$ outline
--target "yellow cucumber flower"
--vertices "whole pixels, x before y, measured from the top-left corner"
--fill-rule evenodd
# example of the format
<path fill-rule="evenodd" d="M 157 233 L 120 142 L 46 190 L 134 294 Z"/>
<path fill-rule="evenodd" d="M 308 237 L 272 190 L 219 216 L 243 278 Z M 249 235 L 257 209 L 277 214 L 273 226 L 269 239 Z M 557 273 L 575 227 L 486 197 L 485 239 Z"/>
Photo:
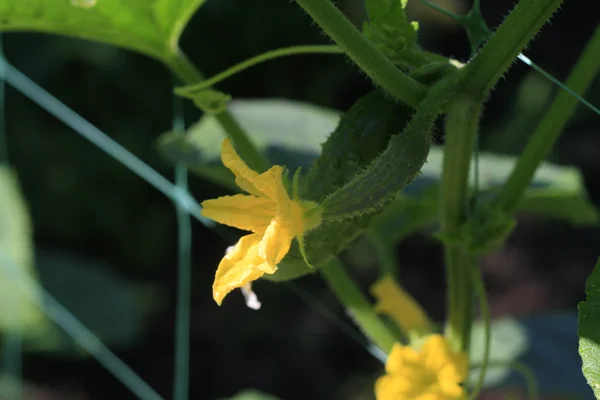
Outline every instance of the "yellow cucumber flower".
<path fill-rule="evenodd" d="M 250 195 L 239 194 L 203 201 L 202 215 L 223 224 L 253 232 L 242 237 L 233 248 L 229 250 L 218 266 L 213 287 L 213 299 L 220 305 L 227 294 L 236 288 L 240 288 L 266 274 L 272 274 L 276 272 L 278 264 L 288 252 L 295 237 L 302 241 L 303 233 L 318 226 L 321 221 L 321 213 L 316 203 L 290 198 L 283 183 L 284 167 L 275 165 L 267 171 L 261 174 L 249 168 L 236 152 L 228 138 L 222 142 L 221 158 L 223 163 L 235 176 L 235 183 Z"/>
<path fill-rule="evenodd" d="M 406 334 L 410 335 L 414 334 L 421 335 L 431 333 L 432 325 L 426 313 L 416 301 L 398 284 L 392 276 L 386 275 L 375 283 L 370 289 L 371 293 L 377 300 L 375 311 L 382 314 L 387 314 Z"/>
<path fill-rule="evenodd" d="M 461 384 L 467 378 L 467 354 L 453 352 L 443 335 L 436 334 L 428 337 L 419 350 L 398 344 L 394 345 L 385 365 L 386 374 L 378 379 L 375 386 L 376 400 L 461 400 L 466 398 L 466 394 Z"/>

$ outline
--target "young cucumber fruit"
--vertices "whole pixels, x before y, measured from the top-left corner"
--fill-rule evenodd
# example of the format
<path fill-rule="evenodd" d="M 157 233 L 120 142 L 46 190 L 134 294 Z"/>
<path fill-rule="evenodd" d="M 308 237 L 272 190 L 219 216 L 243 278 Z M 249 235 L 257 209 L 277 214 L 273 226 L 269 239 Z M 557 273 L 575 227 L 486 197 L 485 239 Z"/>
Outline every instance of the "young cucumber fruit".
<path fill-rule="evenodd" d="M 317 267 L 329 258 L 335 256 L 350 245 L 369 223 L 375 214 L 399 191 L 417 175 L 429 152 L 431 123 L 424 124 L 409 122 L 414 112 L 411 108 L 395 102 L 378 91 L 374 91 L 359 99 L 342 117 L 338 126 L 324 144 L 322 153 L 311 169 L 303 182 L 302 198 L 319 202 L 324 206 L 324 222 L 317 228 L 305 235 L 305 247 L 308 259 L 312 267 Z M 305 263 L 295 243 L 274 275 L 265 276 L 268 280 L 283 281 L 295 278 L 315 271 Z"/>

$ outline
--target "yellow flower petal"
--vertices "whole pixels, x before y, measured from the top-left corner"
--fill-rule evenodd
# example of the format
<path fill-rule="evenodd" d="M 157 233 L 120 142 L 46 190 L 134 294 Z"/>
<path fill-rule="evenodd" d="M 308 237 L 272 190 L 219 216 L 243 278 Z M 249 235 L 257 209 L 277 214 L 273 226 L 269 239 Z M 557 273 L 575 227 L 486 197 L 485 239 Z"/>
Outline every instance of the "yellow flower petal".
<path fill-rule="evenodd" d="M 465 398 L 465 392 L 461 384 L 466 378 L 467 355 L 463 353 L 453 353 L 444 336 L 435 334 L 428 337 L 420 350 L 398 344 L 394 345 L 386 362 L 386 375 L 378 379 L 375 386 L 376 400 L 459 400 Z"/>
<path fill-rule="evenodd" d="M 264 233 L 276 212 L 277 204 L 271 200 L 247 195 L 240 194 L 232 196 L 225 196 L 205 201 L 201 204 L 203 208 L 202 215 L 220 223 L 241 229 L 258 233 Z"/>
<path fill-rule="evenodd" d="M 276 266 L 284 257 L 288 252 L 291 246 L 291 243 L 294 237 L 286 228 L 284 223 L 278 218 L 274 218 L 266 230 L 259 246 L 258 254 L 264 259 L 266 263 L 272 266 Z"/>
<path fill-rule="evenodd" d="M 460 398 L 464 394 L 464 390 L 462 386 L 458 384 L 456 380 L 443 379 L 439 380 L 440 387 L 440 391 L 444 393 L 448 398 Z"/>
<path fill-rule="evenodd" d="M 449 360 L 450 349 L 446 341 L 442 335 L 436 334 L 438 335 L 431 335 L 427 341 L 422 345 L 421 352 L 424 356 L 424 361 L 428 368 L 434 371 L 439 371 Z"/>
<path fill-rule="evenodd" d="M 256 177 L 253 183 L 254 187 L 260 192 L 262 197 L 269 198 L 278 203 L 283 202 L 286 204 L 291 201 L 283 184 L 283 180 L 282 178 L 284 170 L 282 166 L 275 165 L 265 172 Z"/>
<path fill-rule="evenodd" d="M 397 284 L 393 277 L 387 275 L 371 286 L 371 292 L 377 300 L 376 309 L 378 313 L 386 314 L 392 318 L 396 324 L 406 332 L 415 331 L 421 333 L 430 332 L 430 322 L 425 312 L 420 306 L 401 286 Z"/>
<path fill-rule="evenodd" d="M 225 167 L 227 167 L 235 176 L 235 181 L 238 186 L 245 191 L 256 196 L 261 197 L 261 193 L 255 187 L 254 182 L 259 175 L 257 172 L 250 169 L 235 150 L 229 138 L 225 138 L 222 143 L 221 159 Z"/>
<path fill-rule="evenodd" d="M 404 392 L 404 388 L 401 385 L 401 381 L 398 380 L 389 375 L 385 375 L 377 379 L 375 386 L 375 392 L 377 400 L 397 400 L 402 399 L 402 393 Z"/>
<path fill-rule="evenodd" d="M 263 235 L 259 234 L 250 234 L 242 237 L 234 247 L 222 260 L 217 269 L 213 286 L 213 299 L 220 305 L 226 295 L 236 288 L 240 288 L 248 283 L 257 279 L 267 273 L 273 274 L 276 270 L 265 263 L 263 258 L 258 255 L 258 248 Z"/>
<path fill-rule="evenodd" d="M 389 353 L 385 367 L 387 373 L 391 374 L 401 369 L 404 363 L 403 360 L 403 354 L 406 349 L 411 350 L 416 354 L 418 354 L 414 350 L 407 346 L 403 346 L 399 343 L 395 343 L 392 348 L 391 352 Z"/>
<path fill-rule="evenodd" d="M 236 152 L 229 139 L 224 139 L 222 145 L 221 157 L 225 166 L 234 173 L 237 185 L 251 195 L 243 195 L 227 196 L 203 202 L 203 215 L 221 223 L 255 232 L 240 239 L 236 245 L 222 260 L 218 268 L 213 286 L 213 297 L 219 305 L 225 296 L 231 291 L 259 278 L 265 273 L 272 274 L 276 272 L 277 265 L 289 251 L 293 239 L 302 235 L 304 231 L 317 227 L 321 222 L 321 211 L 316 203 L 299 201 L 290 199 L 283 182 L 284 166 L 274 166 L 262 174 L 252 171 Z"/>

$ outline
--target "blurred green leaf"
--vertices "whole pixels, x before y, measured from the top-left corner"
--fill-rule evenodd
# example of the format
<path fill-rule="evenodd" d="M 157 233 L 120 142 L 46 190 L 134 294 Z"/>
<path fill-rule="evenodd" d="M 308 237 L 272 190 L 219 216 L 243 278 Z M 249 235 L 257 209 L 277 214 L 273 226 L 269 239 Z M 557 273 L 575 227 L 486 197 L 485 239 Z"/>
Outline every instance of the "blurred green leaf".
<path fill-rule="evenodd" d="M 408 22 L 404 9 L 408 0 L 365 0 L 365 7 L 370 21 L 363 24 L 363 32 L 366 38 L 381 50 L 390 59 L 401 67 L 410 67 L 406 55 L 407 51 L 416 49 L 418 22 Z"/>
<path fill-rule="evenodd" d="M 306 170 L 321 152 L 321 145 L 336 127 L 340 117 L 338 112 L 313 105 L 296 101 L 279 99 L 267 100 L 233 100 L 228 108 L 249 135 L 258 148 L 273 164 L 286 165 L 292 171 L 302 165 Z M 160 153 L 171 161 L 186 163 L 191 170 L 204 178 L 225 186 L 235 191 L 239 190 L 233 181 L 233 176 L 222 164 L 220 158 L 221 142 L 226 136 L 225 132 L 214 116 L 204 115 L 201 120 L 190 128 L 184 139 L 179 138 L 171 132 L 162 135 L 157 142 Z"/>
<path fill-rule="evenodd" d="M 232 397 L 227 400 L 281 400 L 280 399 L 269 394 L 254 390 L 248 389 L 238 393 Z M 221 399 L 226 400 L 228 399 Z"/>
<path fill-rule="evenodd" d="M 23 391 L 23 383 L 21 380 L 9 375 L 2 373 L 0 376 L 0 399 L 17 399 L 22 397 L 21 394 Z"/>
<path fill-rule="evenodd" d="M 432 226 L 437 223 L 438 193 L 439 191 L 437 185 L 428 188 L 418 196 L 412 196 L 400 194 L 375 217 L 371 223 L 370 228 L 374 230 L 381 239 L 384 245 L 393 247 L 403 238 L 428 226 Z"/>
<path fill-rule="evenodd" d="M 529 189 L 525 196 L 518 205 L 518 209 L 520 212 L 542 216 L 550 218 L 556 218 L 580 226 L 598 225 L 600 222 L 600 217 L 599 212 L 595 205 L 588 200 L 582 185 L 579 189 L 575 188 L 570 189 L 536 188 Z"/>
<path fill-rule="evenodd" d="M 593 399 L 594 397 L 581 371 L 581 359 L 577 353 L 578 340 L 577 333 L 577 315 L 572 311 L 562 313 L 548 313 L 523 317 L 518 319 L 502 318 L 492 322 L 491 329 L 491 354 L 490 365 L 485 381 L 485 387 L 523 388 L 535 385 L 540 398 L 576 398 L 584 400 Z M 473 328 L 471 354 L 473 367 L 468 380 L 473 383 L 480 371 L 477 367 L 481 363 L 483 355 L 483 324 L 477 321 Z M 532 398 L 539 398 L 532 393 Z"/>
<path fill-rule="evenodd" d="M 526 192 L 518 208 L 519 211 L 551 218 L 558 218 L 576 225 L 596 225 L 600 223 L 600 214 L 597 208 L 589 201 L 580 172 L 574 167 L 562 166 L 545 162 L 540 165 L 533 179 L 531 186 Z M 478 162 L 479 178 L 478 187 L 480 191 L 485 191 L 500 185 L 507 180 L 516 161 L 516 157 L 487 153 L 480 153 Z M 443 158 L 443 149 L 435 146 L 430 152 L 427 162 L 423 168 L 421 174 L 413 184 L 406 188 L 405 193 L 410 194 L 418 194 L 426 187 L 439 180 L 441 175 Z M 475 188 L 475 170 L 471 169 L 470 183 L 471 187 Z"/>
<path fill-rule="evenodd" d="M 37 264 L 42 284 L 44 288 L 101 340 L 110 347 L 125 347 L 135 344 L 146 327 L 146 311 L 156 306 L 161 297 L 155 287 L 132 282 L 119 275 L 107 265 L 96 261 L 56 251 L 38 250 Z M 29 349 L 57 353 L 65 355 L 82 354 L 71 338 L 64 334 L 61 329 L 59 336 L 48 342 L 41 336 L 39 340 L 29 342 Z"/>
<path fill-rule="evenodd" d="M 37 31 L 65 35 L 107 43 L 137 51 L 161 59 L 176 52 L 179 38 L 185 26 L 193 14 L 205 0 L 32 0 L 0 0 L 0 30 L 11 31 L 15 30 L 26 31 Z"/>
<path fill-rule="evenodd" d="M 582 371 L 586 378 L 588 383 L 594 392 L 596 398 L 600 398 L 600 259 L 598 259 L 596 266 L 586 282 L 586 292 L 587 296 L 586 301 L 579 304 L 579 324 L 578 328 L 579 344 L 579 352 L 583 361 Z"/>
<path fill-rule="evenodd" d="M 16 176 L 7 166 L 0 166 L 0 250 L 4 259 L 10 260 L 11 264 L 4 265 L 0 264 L 0 330 L 14 330 L 26 332 L 36 331 L 45 325 L 46 321 L 41 312 L 37 307 L 27 300 L 20 290 L 11 283 L 10 270 L 14 265 L 33 275 L 34 252 L 32 240 L 31 223 L 26 204 L 19 188 Z"/>
<path fill-rule="evenodd" d="M 543 162 L 536 172 L 532 184 L 533 187 L 551 187 L 555 189 L 562 189 L 566 191 L 582 190 L 583 186 L 581 176 L 578 170 L 574 167 L 562 166 L 546 162 Z M 478 157 L 479 183 L 479 190 L 485 190 L 503 183 L 508 177 L 517 159 L 511 156 L 480 152 Z M 443 149 L 440 147 L 433 147 L 427 161 L 422 170 L 422 179 L 430 179 L 437 180 L 441 177 L 443 158 Z M 475 180 L 475 172 L 473 167 L 470 172 L 470 180 L 471 186 L 474 186 Z"/>
<path fill-rule="evenodd" d="M 510 318 L 504 318 L 492 322 L 491 329 L 490 364 L 504 364 L 505 367 L 497 367 L 491 368 L 487 371 L 484 383 L 485 387 L 491 387 L 496 386 L 508 377 L 512 371 L 511 362 L 517 361 L 525 352 L 529 346 L 529 339 L 527 329 L 517 321 Z M 475 365 L 481 364 L 483 359 L 484 347 L 484 324 L 480 321 L 476 321 L 472 327 L 471 350 L 470 349 L 471 362 Z M 469 381 L 475 382 L 479 376 L 480 368 L 471 368 L 469 375 Z"/>
<path fill-rule="evenodd" d="M 338 124 L 340 112 L 292 100 L 233 100 L 228 108 L 249 134 L 259 149 L 273 164 L 286 165 L 292 170 L 302 165 L 307 170 L 321 152 L 321 145 Z M 552 218 L 559 218 L 577 225 L 595 225 L 600 223 L 600 213 L 588 199 L 581 175 L 576 168 L 544 163 L 537 170 L 532 185 L 519 206 L 519 211 Z M 404 236 L 411 229 L 418 229 L 429 224 L 434 224 L 437 213 L 437 189 L 441 175 L 443 158 L 443 147 L 433 146 L 421 173 L 384 212 L 376 221 L 378 232 L 387 238 Z M 168 132 L 160 137 L 157 144 L 162 155 L 172 162 L 182 162 L 188 165 L 192 171 L 206 179 L 219 184 L 233 191 L 239 190 L 233 181 L 233 176 L 220 162 L 220 148 L 225 132 L 212 115 L 204 115 L 200 121 L 189 129 L 187 135 L 183 138 Z M 507 179 L 516 161 L 515 157 L 485 153 L 479 153 L 479 191 L 485 191 L 501 184 Z M 474 168 L 471 172 L 471 186 L 475 187 Z M 424 191 L 429 191 L 424 202 Z"/>
<path fill-rule="evenodd" d="M 544 162 L 539 168 L 534 178 L 532 186 L 526 192 L 518 207 L 519 212 L 550 218 L 557 218 L 575 225 L 586 226 L 600 224 L 600 213 L 593 203 L 589 201 L 581 175 L 576 168 L 559 166 Z M 373 220 L 371 227 L 384 241 L 386 246 L 393 247 L 399 240 L 412 233 L 437 225 L 437 217 L 439 189 L 438 183 L 442 168 L 443 150 L 435 146 L 430 152 L 428 159 L 418 178 L 399 195 Z M 480 180 L 478 184 L 480 191 L 488 190 L 504 182 L 509 175 L 516 160 L 514 157 L 504 156 L 486 153 L 479 153 L 479 168 Z M 471 186 L 475 187 L 473 170 L 471 176 Z"/>

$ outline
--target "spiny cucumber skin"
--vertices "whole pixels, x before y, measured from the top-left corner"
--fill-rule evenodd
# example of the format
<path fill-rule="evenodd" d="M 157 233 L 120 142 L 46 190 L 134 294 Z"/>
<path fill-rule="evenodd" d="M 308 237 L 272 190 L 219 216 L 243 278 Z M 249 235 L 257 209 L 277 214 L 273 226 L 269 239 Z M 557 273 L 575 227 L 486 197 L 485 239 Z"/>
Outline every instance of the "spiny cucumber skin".
<path fill-rule="evenodd" d="M 442 113 L 449 99 L 455 94 L 457 86 L 460 82 L 453 75 L 433 85 L 429 93 L 418 108 L 413 117 L 400 134 L 393 136 L 384 152 L 372 161 L 370 165 L 345 185 L 334 192 L 320 203 L 324 207 L 323 218 L 328 219 L 338 219 L 351 218 L 376 209 L 383 203 L 388 201 L 416 177 L 427 158 L 431 144 L 431 132 L 437 116 Z"/>
<path fill-rule="evenodd" d="M 352 179 L 356 173 L 365 167 L 385 149 L 391 136 L 400 133 L 412 114 L 412 109 L 389 99 L 380 91 L 373 91 L 362 97 L 343 115 L 337 128 L 329 137 L 323 147 L 322 153 L 307 175 L 303 196 L 307 199 L 319 202 L 334 191 Z"/>
<path fill-rule="evenodd" d="M 461 82 L 454 74 L 434 84 L 408 124 L 408 117 L 392 134 L 399 132 L 405 133 L 404 138 L 393 138 L 384 152 L 374 159 L 370 165 L 357 175 L 358 169 L 351 170 L 339 158 L 335 172 L 341 175 L 338 179 L 327 179 L 328 184 L 320 187 L 330 187 L 329 201 L 336 200 L 342 209 L 336 214 L 334 209 L 325 210 L 325 217 L 328 221 L 307 236 L 312 241 L 306 244 L 311 264 L 316 267 L 328 258 L 335 255 L 350 245 L 372 219 L 378 210 L 386 205 L 400 189 L 414 179 L 427 157 L 431 142 L 430 134 L 437 116 L 445 111 Z M 381 197 L 376 201 L 371 201 L 370 208 L 360 211 L 361 204 L 354 203 L 354 209 L 347 209 L 344 215 L 345 200 L 339 200 L 351 193 L 360 192 L 360 188 L 372 178 L 371 174 L 382 173 L 385 177 L 395 174 L 388 169 L 388 162 L 392 161 L 396 151 L 402 152 L 402 140 L 413 138 L 416 154 L 412 154 L 412 164 L 401 166 L 407 170 L 387 189 L 379 183 L 373 186 L 378 186 L 377 195 Z M 283 261 L 278 272 L 273 275 L 269 275 L 267 279 L 277 281 L 289 280 L 316 271 L 307 266 L 293 249 Z M 311 183 L 317 183 L 319 178 L 325 179 L 327 170 L 325 161 L 331 151 L 329 140 L 324 147 L 323 154 L 312 172 L 314 176 Z M 311 199 L 319 200 L 323 199 L 323 192 L 311 191 L 317 195 Z M 342 198 L 336 193 L 345 194 Z M 310 185 L 308 189 L 315 189 Z M 365 196 L 364 192 L 358 194 Z M 397 144 L 401 149 L 396 149 Z M 383 172 L 387 169 L 388 173 Z"/>
<path fill-rule="evenodd" d="M 342 117 L 338 126 L 323 146 L 322 153 L 307 175 L 302 197 L 309 200 L 320 201 L 353 179 L 357 173 L 370 164 L 379 154 L 385 150 L 391 138 L 400 133 L 413 114 L 412 109 L 387 98 L 384 94 L 378 91 L 374 91 L 360 98 Z M 315 268 L 347 248 L 362 232 L 370 222 L 377 210 L 385 205 L 385 200 L 371 207 L 369 212 L 339 221 L 325 221 L 316 229 L 305 236 L 305 245 L 309 261 Z M 263 276 L 270 281 L 287 281 L 317 271 L 308 267 L 303 260 L 297 245 L 294 245 L 281 263 L 276 274 Z"/>
<path fill-rule="evenodd" d="M 401 133 L 392 137 L 386 150 L 354 179 L 327 197 L 322 204 L 324 211 L 323 217 L 327 219 L 348 218 L 370 212 L 379 207 L 381 202 L 386 202 L 401 190 L 416 177 L 427 158 L 431 144 L 430 134 L 434 119 L 426 121 L 414 121 Z"/>

